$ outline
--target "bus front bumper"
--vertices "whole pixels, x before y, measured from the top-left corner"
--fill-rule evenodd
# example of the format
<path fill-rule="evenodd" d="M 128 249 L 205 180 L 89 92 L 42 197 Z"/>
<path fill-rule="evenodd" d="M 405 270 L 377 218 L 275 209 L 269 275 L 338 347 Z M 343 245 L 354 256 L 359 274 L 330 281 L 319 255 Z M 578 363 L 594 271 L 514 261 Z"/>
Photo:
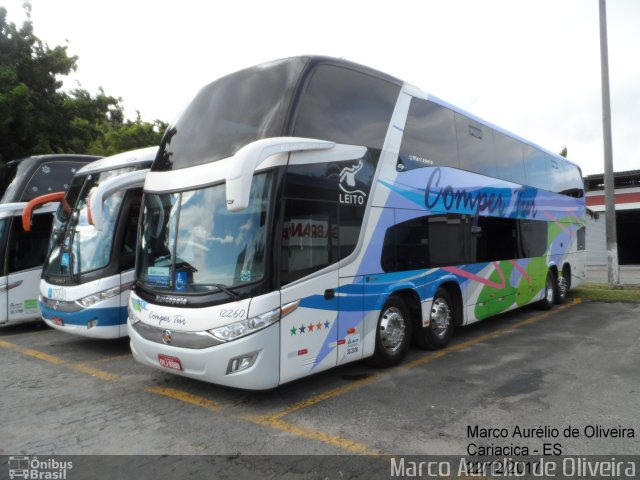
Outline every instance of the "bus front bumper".
<path fill-rule="evenodd" d="M 135 359 L 141 363 L 164 371 L 216 384 L 251 390 L 262 390 L 276 387 L 279 383 L 279 363 L 280 323 L 278 322 L 259 331 L 239 339 L 206 348 L 183 348 L 151 341 L 144 337 L 129 323 L 127 327 L 130 339 L 131 350 Z M 249 367 L 238 371 L 231 371 L 245 358 L 253 361 Z"/>

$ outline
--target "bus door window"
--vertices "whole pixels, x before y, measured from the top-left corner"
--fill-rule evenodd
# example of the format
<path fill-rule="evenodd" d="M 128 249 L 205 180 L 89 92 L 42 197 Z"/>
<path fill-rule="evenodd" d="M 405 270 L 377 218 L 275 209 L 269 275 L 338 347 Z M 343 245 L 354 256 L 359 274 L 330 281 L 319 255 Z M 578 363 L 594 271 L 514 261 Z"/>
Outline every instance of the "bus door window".
<path fill-rule="evenodd" d="M 128 211 L 124 216 L 124 233 L 122 236 L 122 241 L 119 258 L 119 265 L 120 271 L 128 270 L 134 268 L 135 264 L 135 251 L 137 239 L 137 229 L 140 212 L 142 189 L 136 189 L 129 192 L 130 199 L 129 200 Z"/>
<path fill-rule="evenodd" d="M 337 203 L 331 202 L 307 201 L 290 199 L 286 201 L 283 222 L 281 260 L 281 280 L 283 285 L 312 273 L 337 261 L 338 242 L 337 211 Z"/>
<path fill-rule="evenodd" d="M 22 228 L 21 222 L 19 217 L 14 217 L 12 222 L 8 250 L 8 272 L 11 273 L 40 267 L 44 262 L 52 226 L 52 216 L 49 212 L 45 214 L 34 214 L 32 221 L 32 227 L 30 232 L 25 232 Z"/>

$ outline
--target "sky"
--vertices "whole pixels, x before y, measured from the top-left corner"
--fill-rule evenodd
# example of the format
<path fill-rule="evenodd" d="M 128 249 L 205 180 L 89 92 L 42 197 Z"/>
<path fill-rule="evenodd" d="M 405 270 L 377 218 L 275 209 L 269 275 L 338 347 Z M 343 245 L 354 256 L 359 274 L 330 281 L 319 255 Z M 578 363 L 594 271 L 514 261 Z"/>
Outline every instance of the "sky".
<path fill-rule="evenodd" d="M 31 0 L 34 34 L 51 46 L 68 45 L 68 53 L 79 57 L 77 71 L 65 80 L 65 89 L 80 86 L 95 94 L 100 86 L 107 94 L 122 98 L 127 116 L 134 119 L 138 110 L 144 120 L 162 119 L 171 123 L 201 87 L 222 76 L 262 62 L 295 55 L 318 54 L 344 58 L 389 73 L 463 109 L 558 154 L 566 144 L 569 159 L 581 166 L 584 175 L 604 172 L 598 0 L 396 0 L 392 1 L 326 0 L 321 2 L 238 0 L 230 1 L 182 0 Z M 640 0 L 607 0 L 607 12 L 614 171 L 640 169 Z M 23 22 L 22 0 L 0 0 L 0 5 L 7 7 L 9 21 Z"/>

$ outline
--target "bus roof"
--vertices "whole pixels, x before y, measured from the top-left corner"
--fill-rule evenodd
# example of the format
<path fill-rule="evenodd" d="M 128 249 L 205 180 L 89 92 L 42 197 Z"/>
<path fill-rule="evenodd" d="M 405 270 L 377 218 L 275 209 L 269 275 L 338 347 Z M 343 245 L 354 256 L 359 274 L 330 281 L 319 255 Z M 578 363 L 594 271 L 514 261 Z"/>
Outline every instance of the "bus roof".
<path fill-rule="evenodd" d="M 157 146 L 153 146 L 121 153 L 95 161 L 81 168 L 75 175 L 81 175 L 100 172 L 115 169 L 124 166 L 130 166 L 148 163 L 150 164 L 155 159 L 158 148 Z"/>

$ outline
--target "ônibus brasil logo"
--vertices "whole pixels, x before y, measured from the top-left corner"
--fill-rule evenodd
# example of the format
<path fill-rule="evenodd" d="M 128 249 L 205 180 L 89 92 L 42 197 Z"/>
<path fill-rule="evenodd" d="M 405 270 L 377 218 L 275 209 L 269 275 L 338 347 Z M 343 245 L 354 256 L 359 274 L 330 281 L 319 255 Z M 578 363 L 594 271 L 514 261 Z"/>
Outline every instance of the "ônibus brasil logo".
<path fill-rule="evenodd" d="M 73 462 L 69 461 L 61 461 L 51 458 L 45 460 L 41 460 L 37 457 L 23 456 L 9 456 L 8 460 L 9 474 L 9 479 L 21 478 L 25 479 L 52 480 L 63 480 L 67 479 L 67 471 L 73 469 Z"/>

